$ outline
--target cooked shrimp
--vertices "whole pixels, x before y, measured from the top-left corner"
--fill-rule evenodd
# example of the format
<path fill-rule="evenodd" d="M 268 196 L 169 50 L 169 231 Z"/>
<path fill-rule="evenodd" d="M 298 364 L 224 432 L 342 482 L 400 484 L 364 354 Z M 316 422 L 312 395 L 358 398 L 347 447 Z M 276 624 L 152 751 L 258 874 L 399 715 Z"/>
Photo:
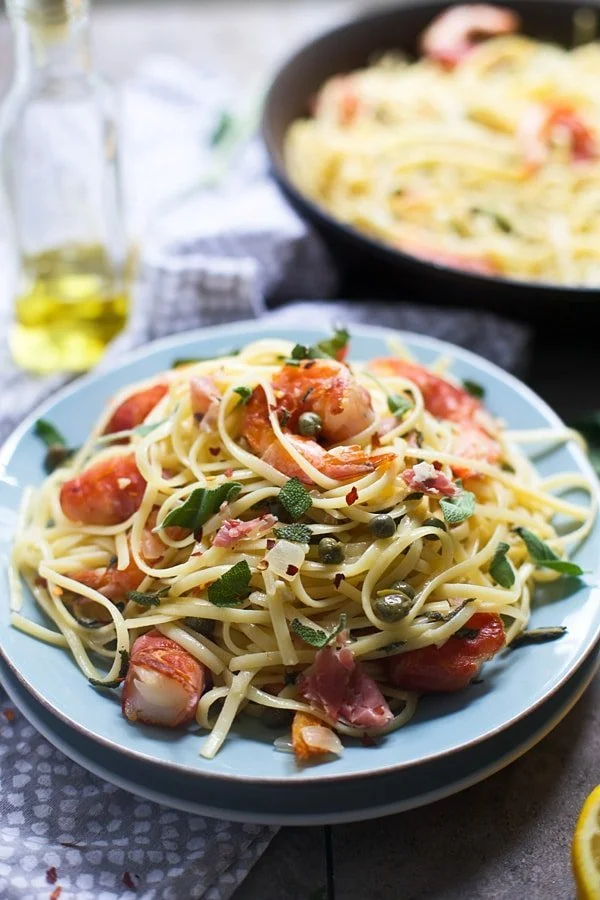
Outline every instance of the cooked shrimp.
<path fill-rule="evenodd" d="M 390 683 L 402 689 L 421 692 L 450 692 L 465 688 L 478 674 L 484 662 L 489 660 L 504 647 L 506 639 L 502 619 L 496 613 L 476 613 L 466 622 L 466 628 L 473 633 L 464 637 L 452 636 L 440 646 L 432 645 L 389 657 L 385 664 Z"/>
<path fill-rule="evenodd" d="M 400 250 L 425 261 L 481 275 L 497 275 L 501 271 L 497 263 L 488 256 L 471 254 L 463 252 L 454 252 L 415 241 L 409 241 L 404 239 L 397 244 Z"/>
<path fill-rule="evenodd" d="M 131 395 L 122 402 L 113 413 L 104 430 L 104 434 L 109 434 L 132 429 L 142 424 L 149 414 L 168 391 L 168 385 L 160 383 Z"/>
<path fill-rule="evenodd" d="M 63 512 L 69 519 L 88 525 L 114 525 L 126 521 L 140 507 L 147 484 L 138 469 L 133 455 L 123 455 L 103 459 L 89 467 L 80 474 L 62 485 L 60 492 L 60 502 Z"/>
<path fill-rule="evenodd" d="M 316 413 L 320 420 L 319 438 L 330 444 L 338 444 L 361 432 L 373 423 L 375 415 L 368 392 L 358 384 L 344 365 L 333 360 L 308 360 L 297 366 L 284 366 L 272 383 L 277 405 L 277 413 L 282 429 L 296 450 L 322 474 L 342 482 L 366 474 L 394 458 L 390 454 L 373 457 L 359 445 L 324 448 L 316 439 L 298 433 L 300 415 L 309 412 Z M 242 432 L 252 451 L 283 474 L 311 483 L 307 475 L 296 463 L 278 440 L 270 424 L 267 400 L 264 390 L 259 386 L 254 391 L 245 409 Z"/>
<path fill-rule="evenodd" d="M 327 119 L 331 117 L 339 126 L 348 126 L 352 124 L 360 111 L 361 101 L 355 89 L 351 75 L 339 75 L 328 80 L 317 96 L 315 106 L 315 113 L 317 117 Z"/>
<path fill-rule="evenodd" d="M 200 422 L 205 430 L 209 430 L 215 427 L 217 421 L 219 406 L 221 395 L 213 378 L 209 376 L 196 376 L 190 380 L 190 394 L 192 411 L 196 419 Z"/>
<path fill-rule="evenodd" d="M 598 147 L 594 134 L 578 114 L 571 107 L 564 105 L 549 105 L 535 104 L 529 106 L 522 115 L 519 125 L 518 136 L 523 151 L 526 170 L 532 174 L 545 163 L 548 156 L 550 143 L 555 135 L 562 134 L 568 137 L 572 159 L 578 163 L 596 158 L 598 154 Z"/>
<path fill-rule="evenodd" d="M 115 604 L 125 602 L 128 592 L 137 589 L 145 575 L 140 570 L 131 556 L 130 561 L 126 569 L 120 570 L 111 565 L 97 569 L 81 570 L 69 573 L 70 578 L 98 591 Z M 107 609 L 99 603 L 82 596 L 68 593 L 63 599 L 74 615 L 81 621 L 85 620 L 104 623 L 110 621 L 111 617 Z"/>
<path fill-rule="evenodd" d="M 422 394 L 426 409 L 436 418 L 448 420 L 461 427 L 454 441 L 453 452 L 457 455 L 476 460 L 483 460 L 493 463 L 498 461 L 502 452 L 501 447 L 494 435 L 493 421 L 488 417 L 480 401 L 469 394 L 465 390 L 454 385 L 423 367 L 395 358 L 382 358 L 373 361 L 368 368 L 376 375 L 396 375 L 404 377 L 415 383 Z M 470 469 L 460 467 L 453 467 L 454 474 L 465 479 L 473 475 Z"/>
<path fill-rule="evenodd" d="M 193 720 L 199 700 L 205 685 L 205 668 L 193 656 L 172 640 L 163 636 L 158 630 L 152 630 L 136 639 L 131 650 L 130 662 L 123 688 L 122 701 L 122 711 L 126 718 L 133 722 L 139 721 L 148 724 L 170 727 L 175 727 Z"/>
<path fill-rule="evenodd" d="M 318 759 L 332 753 L 339 756 L 344 751 L 339 738 L 332 729 L 328 727 L 318 718 L 307 713 L 298 711 L 294 716 L 292 726 L 292 746 L 297 760 L 303 762 L 314 758 Z"/>
<path fill-rule="evenodd" d="M 512 33 L 519 29 L 520 20 L 517 14 L 511 10 L 490 4 L 475 4 L 450 7 L 440 14 L 423 33 L 421 40 L 421 48 L 424 55 L 435 60 L 447 68 L 453 68 L 467 56 L 479 39 Z"/>

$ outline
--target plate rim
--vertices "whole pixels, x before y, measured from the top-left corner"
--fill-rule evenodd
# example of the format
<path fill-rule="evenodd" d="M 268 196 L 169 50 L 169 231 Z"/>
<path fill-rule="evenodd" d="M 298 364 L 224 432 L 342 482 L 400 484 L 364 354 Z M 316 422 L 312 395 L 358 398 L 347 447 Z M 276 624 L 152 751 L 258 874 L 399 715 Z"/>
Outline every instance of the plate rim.
<path fill-rule="evenodd" d="M 391 763 L 360 773 L 315 773 L 305 769 L 299 777 L 254 775 L 203 771 L 188 765 L 151 756 L 145 752 L 126 747 L 114 740 L 92 731 L 53 705 L 29 681 L 7 655 L 0 642 L 0 657 L 27 691 L 51 713 L 89 738 L 127 756 L 193 776 L 199 779 L 207 778 L 232 783 L 260 783 L 270 786 L 283 784 L 293 790 L 300 790 L 308 783 L 340 783 L 409 770 L 415 765 L 430 762 L 475 746 L 507 729 L 537 709 L 555 694 L 583 664 L 600 639 L 600 615 L 595 629 L 585 646 L 585 651 L 574 659 L 558 681 L 525 709 L 500 724 L 450 750 L 438 751 L 419 758 L 418 762 Z M 221 338 L 237 329 L 250 339 L 253 334 L 259 339 L 261 334 L 275 332 L 287 333 L 293 330 L 292 325 L 259 319 L 220 324 L 169 335 L 129 351 L 116 360 L 68 383 L 44 400 L 22 420 L 0 448 L 0 479 L 23 437 L 29 433 L 34 423 L 57 403 L 83 391 L 90 385 L 102 381 L 104 377 L 142 359 L 199 339 Z M 526 384 L 496 364 L 468 349 L 438 338 L 402 329 L 349 322 L 351 332 L 384 340 L 393 336 L 456 359 L 461 358 L 481 369 L 486 370 L 497 380 L 509 385 L 556 426 L 566 427 L 556 412 Z M 600 505 L 600 482 L 590 462 L 577 444 L 570 442 L 578 467 L 594 487 L 596 500 Z M 322 326 L 302 325 L 303 330 L 319 336 L 328 328 L 326 323 Z"/>
<path fill-rule="evenodd" d="M 487 764 L 473 770 L 470 774 L 432 790 L 417 795 L 409 800 L 398 801 L 364 809 L 357 816 L 357 811 L 349 811 L 329 816 L 325 813 L 309 814 L 291 814 L 282 819 L 266 814 L 219 808 L 183 801 L 173 804 L 172 795 L 142 785 L 143 791 L 131 789 L 131 782 L 95 760 L 91 765 L 86 754 L 72 748 L 68 741 L 55 736 L 51 728 L 44 725 L 40 728 L 38 716 L 30 717 L 30 711 L 24 712 L 7 686 L 0 668 L 0 683 L 11 700 L 24 716 L 48 742 L 87 771 L 136 796 L 191 814 L 217 818 L 227 817 L 233 821 L 280 827 L 346 824 L 365 821 L 409 811 L 446 799 L 487 779 L 515 762 L 535 747 L 561 723 L 581 699 L 600 670 L 600 651 L 596 646 L 596 659 L 575 689 L 545 722 L 515 746 Z M 590 661 L 594 648 L 583 662 L 581 669 Z M 77 729 L 64 722 L 75 734 Z"/>

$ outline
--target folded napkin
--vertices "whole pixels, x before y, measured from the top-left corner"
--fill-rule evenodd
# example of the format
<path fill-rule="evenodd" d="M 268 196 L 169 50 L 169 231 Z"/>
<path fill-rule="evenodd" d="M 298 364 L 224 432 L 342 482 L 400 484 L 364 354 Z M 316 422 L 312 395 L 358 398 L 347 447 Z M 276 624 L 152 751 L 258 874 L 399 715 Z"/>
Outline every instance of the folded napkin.
<path fill-rule="evenodd" d="M 491 315 L 371 301 L 318 302 L 336 291 L 337 275 L 325 247 L 284 202 L 269 177 L 263 151 L 254 140 L 230 160 L 230 173 L 203 189 L 201 173 L 213 165 L 207 141 L 219 120 L 229 93 L 222 80 L 190 70 L 177 61 L 159 57 L 145 64 L 125 88 L 125 166 L 130 232 L 144 238 L 140 243 L 141 272 L 129 326 L 108 351 L 102 366 L 113 364 L 127 350 L 161 336 L 219 322 L 231 322 L 260 316 L 286 327 L 343 320 L 383 324 L 436 335 L 472 349 L 512 370 L 523 359 L 528 336 L 522 328 Z M 83 770 L 49 745 L 22 717 L 0 717 L 0 896 L 5 900 L 48 900 L 56 885 L 64 888 L 63 900 L 117 900 L 133 882 L 138 900 L 222 899 L 228 898 L 267 845 L 275 829 L 207 820 L 140 801 Z M 0 350 L 0 442 L 26 413 L 68 379 L 63 376 L 33 377 L 14 368 L 5 345 Z M 267 304 L 283 304 L 300 296 L 304 301 L 267 311 Z M 11 313 L 6 300 L 2 312 L 5 326 Z M 0 710 L 11 706 L 0 692 Z"/>

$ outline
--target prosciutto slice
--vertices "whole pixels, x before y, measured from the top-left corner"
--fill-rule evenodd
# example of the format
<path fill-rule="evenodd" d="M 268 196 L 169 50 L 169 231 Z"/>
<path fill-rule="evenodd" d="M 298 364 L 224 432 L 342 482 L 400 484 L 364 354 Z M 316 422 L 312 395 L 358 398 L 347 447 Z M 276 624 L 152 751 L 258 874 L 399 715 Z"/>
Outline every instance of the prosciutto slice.
<path fill-rule="evenodd" d="M 435 468 L 435 466 L 426 462 L 421 462 L 405 470 L 401 474 L 402 478 L 411 490 L 433 496 L 454 497 L 459 491 L 456 485 L 443 473 Z"/>
<path fill-rule="evenodd" d="M 349 648 L 329 646 L 322 649 L 317 653 L 314 664 L 300 676 L 297 683 L 298 691 L 303 698 L 322 709 L 334 720 L 343 719 L 351 724 L 367 728 L 384 726 L 393 718 L 393 714 L 375 681 L 366 673 Z"/>
<path fill-rule="evenodd" d="M 241 540 L 251 538 L 257 539 L 270 531 L 278 521 L 276 517 L 270 514 L 266 514 L 260 517 L 246 521 L 235 519 L 226 520 L 217 532 L 213 541 L 213 546 L 220 547 L 231 547 Z"/>

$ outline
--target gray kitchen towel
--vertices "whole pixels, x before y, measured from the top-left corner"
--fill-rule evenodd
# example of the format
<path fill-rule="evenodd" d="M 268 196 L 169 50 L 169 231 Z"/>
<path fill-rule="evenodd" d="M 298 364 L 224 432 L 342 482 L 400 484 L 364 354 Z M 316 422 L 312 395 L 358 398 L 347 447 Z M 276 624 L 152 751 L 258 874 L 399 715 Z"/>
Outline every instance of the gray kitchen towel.
<path fill-rule="evenodd" d="M 13 706 L 0 686 L 0 897 L 4 900 L 167 900 L 227 900 L 268 844 L 276 828 L 214 820 L 174 810 L 142 800 L 92 775 L 51 746 Z"/>
<path fill-rule="evenodd" d="M 198 174 L 216 164 L 206 149 L 210 133 L 217 126 L 226 93 L 220 80 L 196 73 L 175 60 L 160 58 L 146 64 L 125 87 L 126 112 L 125 155 L 131 233 L 145 238 L 140 242 L 141 273 L 128 329 L 111 345 L 102 366 L 114 365 L 127 350 L 162 336 L 220 322 L 232 322 L 256 317 L 288 327 L 337 321 L 376 323 L 431 334 L 470 348 L 511 370 L 522 360 L 528 338 L 525 329 L 492 315 L 377 301 L 322 302 L 336 290 L 336 273 L 325 247 L 286 204 L 267 175 L 265 158 L 257 141 L 251 141 L 230 158 L 228 175 L 203 186 Z M 128 896 L 146 900 L 226 900 L 273 837 L 274 829 L 204 819 L 141 801 L 90 774 L 51 747 L 10 705 L 0 688 L 0 898 L 6 900 L 116 900 Z M 5 343 L 0 350 L 0 442 L 39 401 L 55 392 L 67 379 L 60 375 L 40 379 L 14 368 Z M 0 342 L 11 318 L 7 298 L 0 308 Z M 287 303 L 269 313 L 267 302 Z"/>

